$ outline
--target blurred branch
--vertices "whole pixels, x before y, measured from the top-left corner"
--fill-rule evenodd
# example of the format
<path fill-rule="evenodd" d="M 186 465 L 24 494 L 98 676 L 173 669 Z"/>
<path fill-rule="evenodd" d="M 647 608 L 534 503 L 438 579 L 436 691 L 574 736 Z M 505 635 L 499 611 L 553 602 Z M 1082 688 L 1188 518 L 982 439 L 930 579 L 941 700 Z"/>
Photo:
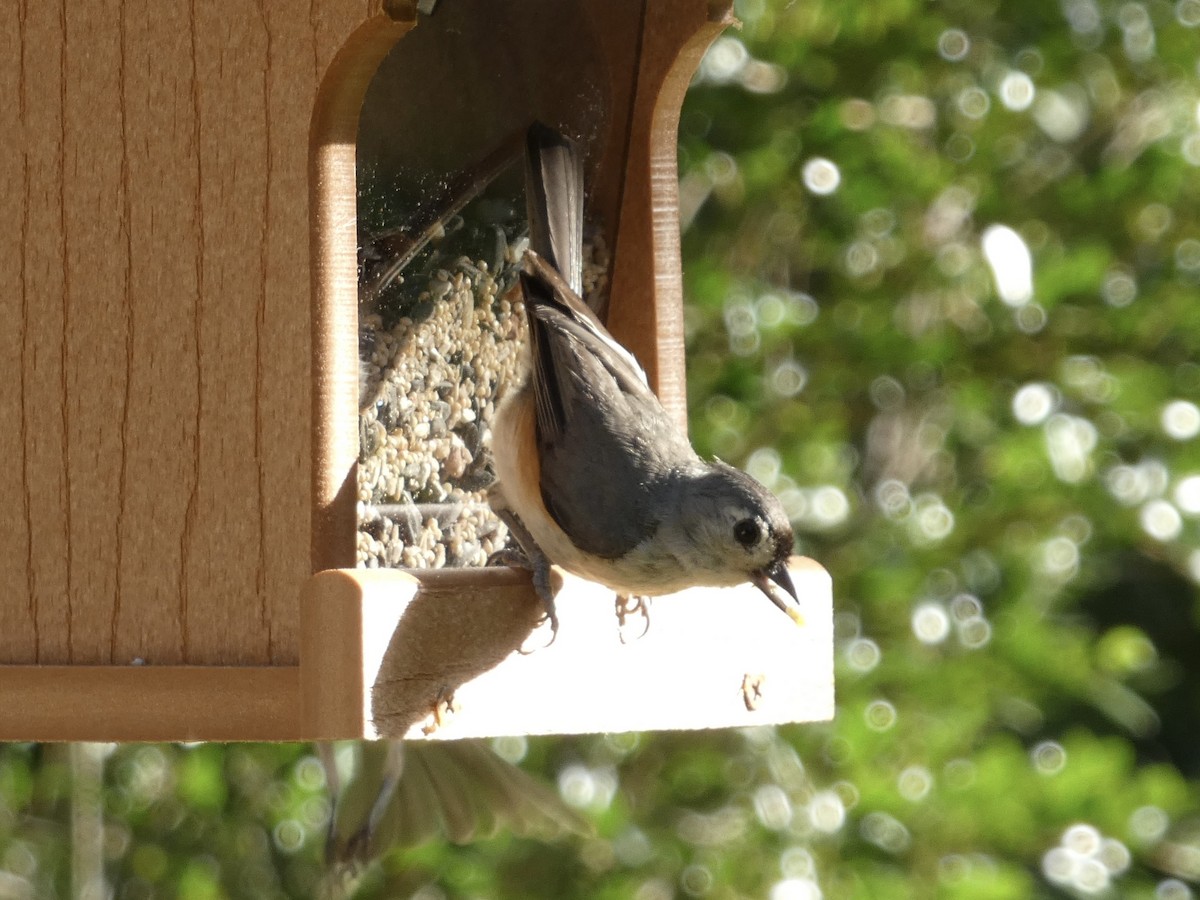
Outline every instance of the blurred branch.
<path fill-rule="evenodd" d="M 101 793 L 103 782 L 104 746 L 96 743 L 77 743 L 70 746 L 69 755 L 71 778 L 71 895 L 74 900 L 105 900 L 107 894 L 104 873 L 104 856 L 103 849 L 104 819 Z"/>

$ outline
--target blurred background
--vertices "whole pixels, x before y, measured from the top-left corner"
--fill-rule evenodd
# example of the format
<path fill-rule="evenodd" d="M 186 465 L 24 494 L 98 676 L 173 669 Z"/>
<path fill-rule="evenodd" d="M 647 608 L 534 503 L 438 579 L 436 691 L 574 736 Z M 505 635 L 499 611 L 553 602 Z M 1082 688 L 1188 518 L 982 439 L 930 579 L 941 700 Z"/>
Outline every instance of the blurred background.
<path fill-rule="evenodd" d="M 1181 900 L 1200 891 L 1200 246 L 1200 0 L 746 1 L 735 8 L 744 26 L 721 38 L 707 56 L 684 107 L 679 145 L 692 433 L 698 447 L 747 469 L 781 495 L 798 529 L 801 550 L 831 571 L 835 588 L 839 715 L 829 724 L 741 731 L 497 741 L 496 751 L 549 783 L 594 825 L 595 834 L 547 843 L 504 835 L 461 847 L 439 842 L 388 852 L 354 887 L 354 897 L 477 898 L 1052 898 L 1089 896 Z M 318 895 L 329 806 L 322 769 L 309 745 L 0 746 L 0 898 L 304 898 Z M 71 879 L 84 857 L 102 867 L 104 887 L 90 895 Z"/>

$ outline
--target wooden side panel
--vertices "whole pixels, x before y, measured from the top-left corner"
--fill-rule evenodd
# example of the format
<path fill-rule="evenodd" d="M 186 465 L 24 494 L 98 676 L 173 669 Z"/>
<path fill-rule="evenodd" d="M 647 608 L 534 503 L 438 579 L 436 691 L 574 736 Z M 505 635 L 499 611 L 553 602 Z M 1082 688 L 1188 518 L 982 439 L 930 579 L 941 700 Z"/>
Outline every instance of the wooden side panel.
<path fill-rule="evenodd" d="M 64 292 L 63 380 L 66 429 L 69 542 L 67 650 L 71 659 L 109 660 L 112 623 L 120 592 L 119 575 L 125 550 L 120 544 L 123 476 L 127 476 L 126 443 L 130 438 L 131 334 L 134 301 L 130 293 L 131 258 L 126 217 L 131 185 L 126 184 L 125 121 L 122 92 L 123 59 L 122 28 L 124 13 L 119 0 L 102 0 L 91 5 L 68 4 L 65 13 L 65 47 L 61 86 L 64 166 L 62 179 Z"/>
<path fill-rule="evenodd" d="M 0 213 L 8 226 L 0 239 L 0 393 L 0 499 L 8 513 L 0 518 L 0 566 L 7 588 L 0 605 L 0 659 L 27 662 L 46 654 L 64 658 L 67 652 L 68 542 L 65 417 L 63 407 L 64 381 L 64 293 L 62 103 L 60 89 L 65 48 L 60 10 L 51 4 L 28 4 L 11 0 L 3 5 L 2 39 L 11 51 L 0 54 L 0 134 L 4 149 L 0 156 Z"/>
<path fill-rule="evenodd" d="M 256 422 L 261 406 L 258 379 L 263 356 L 276 350 L 271 340 L 260 328 L 266 300 L 262 256 L 268 232 L 265 216 L 269 172 L 266 135 L 271 126 L 265 107 L 266 29 L 258 16 L 231 17 L 215 3 L 195 5 L 192 37 L 195 89 L 192 118 L 196 136 L 197 174 L 195 194 L 190 198 L 198 216 L 200 256 L 195 348 L 200 361 L 198 382 L 196 480 L 185 517 L 183 539 L 182 654 L 186 662 L 197 652 L 213 662 L 269 662 L 269 620 L 266 614 L 264 458 L 275 447 L 262 444 Z"/>
<path fill-rule="evenodd" d="M 350 570 L 320 573 L 307 584 L 303 604 L 302 649 L 303 731 L 323 738 L 386 737 L 449 739 L 498 735 L 727 727 L 829 719 L 834 713 L 831 583 L 828 574 L 813 561 L 794 557 L 790 567 L 804 616 L 799 628 L 751 585 L 728 589 L 693 589 L 651 601 L 648 618 L 635 610 L 619 620 L 611 591 L 565 574 L 556 600 L 561 629 L 553 643 L 526 573 L 513 570 Z"/>
<path fill-rule="evenodd" d="M 710 42 L 732 22 L 731 0 L 652 0 L 646 4 L 642 47 L 631 125 L 624 192 L 613 262 L 611 294 L 622 299 L 611 304 L 608 324 L 614 335 L 636 353 L 666 408 L 686 425 L 686 384 L 684 358 L 683 305 L 678 208 L 677 150 L 679 113 L 686 88 Z"/>
<path fill-rule="evenodd" d="M 0 483 L 0 571 L 9 589 L 0 601 L 0 663 L 112 663 L 294 664 L 298 657 L 297 593 L 309 571 L 310 494 L 310 381 L 308 135 L 318 85 L 333 57 L 376 8 L 365 0 L 297 6 L 284 0 L 170 4 L 110 0 L 81 4 L 5 0 L 0 6 L 0 213 L 10 225 L 0 239 Z"/>
<path fill-rule="evenodd" d="M 262 5 L 266 42 L 264 105 L 270 111 L 265 135 L 266 188 L 262 211 L 264 225 L 259 252 L 259 275 L 264 286 L 255 318 L 265 346 L 286 348 L 286 352 L 263 352 L 257 370 L 259 397 L 255 418 L 257 443 L 262 461 L 258 483 L 261 498 L 260 541 L 265 550 L 260 582 L 256 587 L 267 626 L 266 646 L 270 663 L 292 665 L 298 662 L 299 606 L 297 578 L 306 576 L 311 524 L 311 414 L 312 352 L 310 334 L 310 229 L 308 158 L 309 130 L 317 91 L 330 58 L 368 14 L 363 1 L 318 4 L 336 15 L 341 26 L 329 33 L 317 32 L 292 0 L 273 0 Z"/>
<path fill-rule="evenodd" d="M 96 629 L 103 645 L 73 658 L 126 663 L 138 656 L 158 663 L 182 661 L 186 653 L 183 591 L 187 585 L 189 516 L 194 521 L 198 487 L 200 370 L 198 353 L 201 319 L 203 208 L 199 200 L 201 171 L 195 119 L 178 113 L 192 108 L 197 98 L 193 56 L 193 32 L 185 6 L 156 11 L 126 10 L 122 23 L 118 119 L 125 137 L 120 162 L 123 194 L 119 211 L 125 221 L 115 240 L 129 273 L 121 286 L 126 322 L 121 348 L 127 386 L 119 428 L 118 476 L 102 486 L 122 507 L 116 521 L 119 552 L 116 587 L 108 610 L 99 605 L 92 614 L 98 622 L 111 617 L 108 627 Z M 178 200 L 163 202 L 166 189 L 178 194 Z M 150 191 L 152 184 L 172 187 Z M 160 435 L 157 444 L 144 438 Z"/>
<path fill-rule="evenodd" d="M 309 152 L 310 199 L 314 221 L 311 237 L 312 276 L 313 394 L 312 400 L 313 436 L 311 566 L 314 571 L 351 566 L 355 560 L 358 438 L 358 333 L 356 145 L 359 113 L 369 83 L 386 53 L 413 25 L 415 19 L 397 22 L 378 15 L 359 28 L 334 59 L 315 103 Z"/>

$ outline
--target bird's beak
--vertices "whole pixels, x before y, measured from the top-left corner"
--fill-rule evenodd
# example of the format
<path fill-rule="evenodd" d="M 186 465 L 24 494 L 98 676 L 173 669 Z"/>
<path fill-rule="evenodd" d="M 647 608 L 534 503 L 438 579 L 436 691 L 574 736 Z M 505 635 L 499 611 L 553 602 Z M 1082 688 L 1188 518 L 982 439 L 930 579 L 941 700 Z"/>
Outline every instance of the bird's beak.
<path fill-rule="evenodd" d="M 786 566 L 786 561 L 782 560 L 775 563 L 769 568 L 752 573 L 752 581 L 775 605 L 799 625 L 803 625 L 804 621 L 799 606 L 796 590 Z"/>

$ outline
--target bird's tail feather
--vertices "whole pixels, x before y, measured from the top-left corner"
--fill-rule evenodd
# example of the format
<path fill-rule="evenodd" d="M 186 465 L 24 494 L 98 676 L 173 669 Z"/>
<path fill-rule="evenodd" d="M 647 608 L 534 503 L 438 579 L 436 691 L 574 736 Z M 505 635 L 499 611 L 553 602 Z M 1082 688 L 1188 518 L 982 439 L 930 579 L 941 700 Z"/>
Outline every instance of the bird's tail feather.
<path fill-rule="evenodd" d="M 584 207 L 583 159 L 577 144 L 556 130 L 535 121 L 526 132 L 526 198 L 531 248 L 553 266 L 576 294 L 582 294 L 583 265 L 582 260 Z"/>

